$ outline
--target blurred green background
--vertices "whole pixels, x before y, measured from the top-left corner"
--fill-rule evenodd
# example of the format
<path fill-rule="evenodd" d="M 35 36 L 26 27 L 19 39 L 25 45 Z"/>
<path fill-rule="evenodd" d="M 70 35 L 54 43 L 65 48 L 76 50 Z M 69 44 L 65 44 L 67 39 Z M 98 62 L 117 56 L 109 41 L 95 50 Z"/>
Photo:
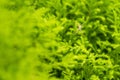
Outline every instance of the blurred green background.
<path fill-rule="evenodd" d="M 120 80 L 120 0 L 0 0 L 0 80 Z"/>

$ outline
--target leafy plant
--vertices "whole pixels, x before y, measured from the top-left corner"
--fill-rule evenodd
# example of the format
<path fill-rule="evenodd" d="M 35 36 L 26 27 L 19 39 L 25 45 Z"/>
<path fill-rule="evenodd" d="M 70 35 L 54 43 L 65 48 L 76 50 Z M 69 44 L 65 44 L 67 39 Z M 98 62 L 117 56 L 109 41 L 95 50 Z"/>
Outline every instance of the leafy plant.
<path fill-rule="evenodd" d="M 1 0 L 0 3 L 0 61 L 0 80 L 119 80 L 120 78 L 120 59 L 119 61 L 120 55 L 119 51 L 120 45 L 120 22 L 119 24 L 120 18 L 120 13 L 119 0 L 16 0 Z"/>

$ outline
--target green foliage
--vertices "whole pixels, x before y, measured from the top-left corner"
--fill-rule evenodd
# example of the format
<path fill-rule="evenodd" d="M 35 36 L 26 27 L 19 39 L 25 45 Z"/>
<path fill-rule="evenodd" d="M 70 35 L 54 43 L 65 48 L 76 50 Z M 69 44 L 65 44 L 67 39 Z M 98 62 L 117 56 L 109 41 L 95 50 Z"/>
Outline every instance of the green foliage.
<path fill-rule="evenodd" d="M 0 3 L 0 80 L 120 80 L 120 22 L 120 4 L 120 0 L 1 0 Z"/>

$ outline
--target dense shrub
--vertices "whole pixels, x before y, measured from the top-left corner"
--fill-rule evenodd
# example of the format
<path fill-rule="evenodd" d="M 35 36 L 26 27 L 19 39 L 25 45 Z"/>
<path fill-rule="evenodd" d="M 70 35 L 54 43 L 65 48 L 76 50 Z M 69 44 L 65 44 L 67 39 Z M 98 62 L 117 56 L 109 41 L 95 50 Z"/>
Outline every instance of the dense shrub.
<path fill-rule="evenodd" d="M 0 80 L 119 80 L 120 78 L 120 22 L 120 1 L 118 0 L 1 0 L 0 3 Z"/>

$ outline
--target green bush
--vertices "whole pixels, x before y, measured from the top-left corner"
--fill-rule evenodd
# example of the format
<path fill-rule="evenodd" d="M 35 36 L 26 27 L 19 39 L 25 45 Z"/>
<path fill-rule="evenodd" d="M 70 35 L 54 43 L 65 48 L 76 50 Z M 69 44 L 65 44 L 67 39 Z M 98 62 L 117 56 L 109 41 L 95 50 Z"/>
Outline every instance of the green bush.
<path fill-rule="evenodd" d="M 120 22 L 119 24 L 120 18 L 120 0 L 1 0 L 0 3 L 0 80 L 120 80 L 120 59 L 119 61 L 120 55 Z"/>

